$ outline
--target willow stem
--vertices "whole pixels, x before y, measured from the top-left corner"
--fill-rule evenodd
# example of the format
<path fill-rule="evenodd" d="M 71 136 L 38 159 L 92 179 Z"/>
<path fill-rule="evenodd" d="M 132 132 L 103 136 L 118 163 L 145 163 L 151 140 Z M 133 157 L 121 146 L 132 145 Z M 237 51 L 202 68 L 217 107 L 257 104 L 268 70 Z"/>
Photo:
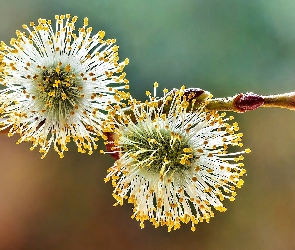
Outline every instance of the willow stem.
<path fill-rule="evenodd" d="M 206 109 L 214 111 L 229 111 L 241 113 L 248 111 L 254 110 L 258 108 L 283 108 L 291 110 L 295 110 L 295 92 L 273 95 L 262 96 L 251 92 L 245 93 L 241 93 L 231 97 L 209 99 L 210 93 L 206 91 L 200 89 L 194 88 L 189 89 L 185 89 L 185 95 L 187 100 L 190 104 L 195 103 L 201 103 L 206 101 Z M 131 120 L 133 115 L 127 107 L 125 110 L 125 114 L 131 116 Z M 0 134 L 7 134 L 10 128 L 0 131 Z M 169 103 L 163 109 L 169 111 Z M 196 110 L 198 105 L 194 105 L 192 110 Z M 156 101 L 161 105 L 163 99 Z M 168 94 L 173 96 L 173 91 Z"/>
<path fill-rule="evenodd" d="M 206 108 L 209 110 L 226 111 L 230 111 L 242 113 L 248 111 L 254 110 L 261 107 L 266 108 L 264 107 L 279 108 L 285 108 L 291 110 L 295 110 L 295 92 L 288 93 L 282 94 L 263 96 L 252 93 L 244 93 L 238 94 L 234 96 L 225 98 L 219 98 L 211 99 L 207 100 Z"/>
<path fill-rule="evenodd" d="M 286 108 L 291 110 L 295 110 L 295 92 L 289 92 L 291 93 L 280 94 L 276 95 L 262 96 L 264 99 L 264 104 L 261 106 L 264 107 L 271 107 Z"/>

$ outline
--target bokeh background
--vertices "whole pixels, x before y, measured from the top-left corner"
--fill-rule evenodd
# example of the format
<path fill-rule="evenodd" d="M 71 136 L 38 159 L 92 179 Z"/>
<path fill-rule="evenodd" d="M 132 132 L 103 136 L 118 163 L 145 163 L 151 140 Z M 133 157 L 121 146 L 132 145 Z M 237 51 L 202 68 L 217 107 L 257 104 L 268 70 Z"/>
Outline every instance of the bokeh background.
<path fill-rule="evenodd" d="M 98 249 L 168 249 L 172 250 L 185 249 L 209 250 L 214 249 L 240 250 L 257 249 L 295 249 L 295 130 L 295 112 L 279 109 L 260 109 L 249 113 L 235 115 L 244 134 L 244 145 L 252 149 L 252 154 L 246 155 L 245 164 L 248 175 L 244 178 L 245 182 L 235 201 L 226 203 L 228 211 L 222 214 L 217 212 L 211 222 L 199 224 L 195 233 L 190 232 L 190 225 L 183 225 L 181 229 L 170 233 L 164 228 L 154 229 L 148 222 L 142 231 L 139 227 L 139 223 L 131 219 L 131 207 L 128 203 L 122 207 L 113 207 L 112 188 L 110 183 L 104 184 L 103 179 L 113 160 L 110 156 L 95 153 L 91 156 L 76 153 L 76 147 L 72 145 L 62 161 L 52 150 L 42 161 L 37 150 L 30 152 L 28 143 L 15 145 L 17 138 L 0 135 L 0 250 L 71 249 L 91 250 Z M 0 0 L 0 39 L 8 43 L 22 24 L 36 21 L 40 17 L 54 20 L 54 15 L 69 13 L 80 17 L 78 28 L 86 15 L 94 31 L 105 30 L 107 38 L 117 38 L 117 43 L 120 47 L 120 58 L 129 57 L 130 63 L 126 69 L 132 95 L 144 101 L 146 90 L 152 90 L 153 81 L 159 82 L 160 88 L 199 87 L 211 92 L 216 97 L 231 96 L 239 92 L 252 91 L 263 95 L 295 91 L 295 1 L 291 0 L 221 0 L 62 0 Z"/>

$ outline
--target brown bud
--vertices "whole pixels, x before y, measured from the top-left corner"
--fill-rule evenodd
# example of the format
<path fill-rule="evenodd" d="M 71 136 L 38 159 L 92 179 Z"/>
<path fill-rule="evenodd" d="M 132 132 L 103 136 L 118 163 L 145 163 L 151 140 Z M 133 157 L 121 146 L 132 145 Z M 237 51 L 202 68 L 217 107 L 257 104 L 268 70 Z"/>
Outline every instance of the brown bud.
<path fill-rule="evenodd" d="M 106 151 L 109 152 L 112 157 L 116 160 L 120 159 L 119 158 L 119 152 L 113 152 L 114 142 L 114 133 L 108 132 L 104 132 L 104 135 L 108 136 L 107 137 Z"/>
<path fill-rule="evenodd" d="M 262 96 L 255 94 L 251 92 L 249 92 L 244 94 L 242 93 L 237 95 L 234 100 L 233 103 L 234 107 L 238 110 L 236 111 L 243 113 L 247 111 L 254 110 L 264 104 L 264 99 Z"/>
<path fill-rule="evenodd" d="M 203 90 L 199 88 L 187 88 L 189 89 L 185 89 L 184 92 L 184 97 L 185 95 L 188 100 L 190 99 L 194 99 L 198 97 L 204 93 L 204 90 Z"/>
<path fill-rule="evenodd" d="M 189 89 L 184 89 L 184 93 L 183 96 L 185 96 L 187 100 L 195 99 L 202 95 L 204 93 L 207 95 L 203 97 L 205 98 L 203 99 L 207 98 L 209 92 L 203 90 L 199 88 L 187 88 Z M 166 95 L 170 95 L 173 96 L 176 92 L 179 89 L 174 88 Z"/>

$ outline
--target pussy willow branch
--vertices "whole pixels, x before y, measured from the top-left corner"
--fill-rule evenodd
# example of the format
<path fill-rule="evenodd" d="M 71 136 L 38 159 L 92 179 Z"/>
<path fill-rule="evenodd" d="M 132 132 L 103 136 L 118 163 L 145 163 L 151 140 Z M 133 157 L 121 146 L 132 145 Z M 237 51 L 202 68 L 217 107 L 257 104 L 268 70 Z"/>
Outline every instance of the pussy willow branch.
<path fill-rule="evenodd" d="M 295 110 L 295 92 L 291 92 L 289 93 L 281 94 L 264 96 L 251 93 L 244 93 L 238 94 L 232 97 L 224 98 L 219 98 L 208 100 L 208 104 L 206 106 L 207 110 L 230 111 L 242 113 L 260 108 L 285 108 L 291 110 Z"/>
<path fill-rule="evenodd" d="M 264 96 L 260 95 L 250 92 L 237 94 L 231 97 L 221 98 L 210 98 L 210 93 L 201 89 L 197 88 L 190 88 L 184 90 L 184 95 L 186 99 L 190 104 L 195 103 L 201 103 L 206 101 L 206 106 L 207 110 L 226 111 L 230 111 L 234 112 L 243 113 L 247 111 L 251 111 L 261 107 L 282 108 L 290 109 L 291 110 L 295 110 L 295 92 L 293 92 L 282 94 Z M 198 108 L 198 105 L 193 105 L 193 107 L 189 106 L 187 110 L 193 110 Z M 173 92 L 177 90 L 173 90 L 167 94 L 173 96 Z M 169 103 L 163 108 L 169 110 Z M 159 104 L 162 104 L 162 99 L 158 100 Z"/>
<path fill-rule="evenodd" d="M 191 105 L 193 102 L 200 103 L 206 101 L 206 107 L 208 110 L 225 111 L 229 111 L 241 113 L 254 110 L 258 108 L 285 108 L 291 110 L 295 110 L 295 92 L 273 95 L 262 96 L 251 92 L 245 93 L 241 93 L 231 97 L 221 98 L 215 98 L 209 99 L 210 93 L 201 89 L 197 88 L 190 88 L 185 90 L 185 95 L 188 101 Z M 0 134 L 7 134 L 10 128 L 0 131 Z M 130 115 L 132 120 L 132 114 L 127 108 L 125 112 L 126 115 Z M 193 110 L 198 108 L 198 105 L 194 105 L 192 109 L 188 108 L 188 110 Z M 165 109 L 169 110 L 169 103 L 163 108 Z M 167 94 L 172 95 L 175 90 L 173 90 Z M 161 105 L 162 101 L 161 99 L 156 101 Z"/>
<path fill-rule="evenodd" d="M 187 110 L 192 111 L 196 110 L 199 106 L 198 103 L 204 103 L 206 100 L 206 104 L 205 106 L 207 110 L 226 111 L 230 111 L 239 113 L 243 113 L 254 110 L 258 108 L 263 108 L 267 107 L 276 108 L 285 108 L 291 110 L 295 110 L 295 92 L 293 92 L 282 94 L 264 96 L 260 95 L 250 92 L 237 94 L 231 97 L 221 98 L 209 98 L 211 94 L 208 92 L 198 88 L 190 88 L 184 90 L 184 95 L 189 103 Z M 129 115 L 133 121 L 133 114 L 127 107 L 124 111 L 125 115 Z M 166 101 L 166 105 L 164 107 L 164 113 L 169 111 L 170 105 L 172 103 Z M 161 106 L 163 102 L 163 99 L 159 99 L 154 102 L 158 102 L 158 106 Z M 176 88 L 167 94 L 172 97 L 176 90 Z"/>

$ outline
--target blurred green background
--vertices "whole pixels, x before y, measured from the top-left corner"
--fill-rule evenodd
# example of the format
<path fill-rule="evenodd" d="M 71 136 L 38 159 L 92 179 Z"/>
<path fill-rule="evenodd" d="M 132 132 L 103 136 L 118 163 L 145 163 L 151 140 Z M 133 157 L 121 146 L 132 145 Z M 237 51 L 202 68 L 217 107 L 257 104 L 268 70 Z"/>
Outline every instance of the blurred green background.
<path fill-rule="evenodd" d="M 43 161 L 37 150 L 30 152 L 28 143 L 15 145 L 17 137 L 0 136 L 0 250 L 45 249 L 82 250 L 103 249 L 167 249 L 172 250 L 185 249 L 234 249 L 295 249 L 294 231 L 295 227 L 295 113 L 287 110 L 273 109 L 260 109 L 249 113 L 235 115 L 245 136 L 244 145 L 252 149 L 252 153 L 246 156 L 245 164 L 248 174 L 235 202 L 226 202 L 228 211 L 222 214 L 217 212 L 211 222 L 199 224 L 195 233 L 190 232 L 190 225 L 183 225 L 181 229 L 170 233 L 164 228 L 154 229 L 148 222 L 142 231 L 139 227 L 139 223 L 131 219 L 131 205 L 127 204 L 122 207 L 111 207 L 115 201 L 111 196 L 112 188 L 110 183 L 104 184 L 103 179 L 107 170 L 113 163 L 112 158 L 97 151 L 91 156 L 79 154 L 73 144 L 63 160 L 51 150 Z M 295 91 L 295 1 L 259 0 L 160 0 L 66 0 L 0 0 L 0 39 L 8 43 L 22 24 L 36 21 L 40 17 L 53 20 L 55 14 L 69 13 L 80 17 L 77 27 L 81 25 L 83 18 L 87 16 L 94 31 L 105 30 L 107 38 L 117 38 L 117 43 L 120 47 L 120 59 L 128 57 L 131 63 L 126 67 L 127 77 L 130 81 L 132 95 L 139 99 L 145 99 L 145 90 L 152 90 L 153 82 L 158 81 L 161 88 L 186 87 L 199 87 L 209 91 L 216 97 L 230 96 L 240 92 L 252 91 L 263 95 Z"/>

